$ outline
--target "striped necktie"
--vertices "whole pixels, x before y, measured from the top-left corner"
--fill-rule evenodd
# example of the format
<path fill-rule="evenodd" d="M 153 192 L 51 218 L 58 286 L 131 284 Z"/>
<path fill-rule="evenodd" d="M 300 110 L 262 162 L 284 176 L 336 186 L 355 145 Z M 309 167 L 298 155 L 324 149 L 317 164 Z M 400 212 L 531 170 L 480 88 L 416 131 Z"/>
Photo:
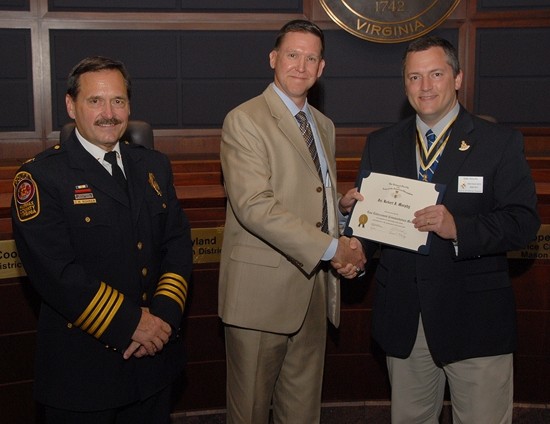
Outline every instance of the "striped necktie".
<path fill-rule="evenodd" d="M 421 153 L 421 162 L 425 164 L 424 168 L 421 163 L 419 170 L 419 175 L 418 179 L 425 181 L 431 181 L 437 167 L 439 159 L 439 156 L 435 158 L 431 164 L 424 162 L 422 152 Z M 427 147 L 428 158 L 431 152 L 432 147 L 436 139 L 436 136 L 430 128 L 426 133 Z"/>
<path fill-rule="evenodd" d="M 311 127 L 304 112 L 300 111 L 295 116 L 299 124 L 300 129 L 312 158 L 315 165 L 321 181 L 323 189 L 323 211 L 321 227 L 323 232 L 328 233 L 328 214 L 324 181 L 321 168 L 317 150 L 314 139 Z"/>

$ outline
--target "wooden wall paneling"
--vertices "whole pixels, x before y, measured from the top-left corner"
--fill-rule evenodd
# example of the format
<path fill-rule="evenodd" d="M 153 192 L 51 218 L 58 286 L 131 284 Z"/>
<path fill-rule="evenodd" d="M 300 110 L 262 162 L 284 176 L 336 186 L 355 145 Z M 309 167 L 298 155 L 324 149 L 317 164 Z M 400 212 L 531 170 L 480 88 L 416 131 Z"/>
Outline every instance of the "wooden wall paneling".
<path fill-rule="evenodd" d="M 0 336 L 1 343 L 0 346 L 0 356 L 3 365 L 0 369 L 0 387 L 17 384 L 25 383 L 33 379 L 34 375 L 34 357 L 36 342 L 36 331 L 31 333 L 11 334 Z"/>
<path fill-rule="evenodd" d="M 513 126 L 543 126 L 550 127 L 550 98 L 547 94 L 550 90 L 550 56 L 541 52 L 550 51 L 550 28 L 477 28 L 476 36 L 477 40 L 475 51 L 477 55 L 475 77 L 476 93 L 474 113 L 492 115 L 501 123 Z"/>
<path fill-rule="evenodd" d="M 13 424 L 27 424 L 36 422 L 36 406 L 33 400 L 32 392 L 33 388 L 32 380 L 28 380 L 18 383 L 20 384 L 9 384 L 1 386 L 0 395 L 0 409 L 2 412 L 2 418 L 3 422 Z"/>
<path fill-rule="evenodd" d="M 478 10 L 488 10 L 486 11 L 505 10 L 509 11 L 512 10 L 530 10 L 545 9 L 550 10 L 550 0 L 477 0 L 477 4 Z"/>
<path fill-rule="evenodd" d="M 217 0 L 187 0 L 184 2 L 173 0 L 156 0 L 154 3 L 147 0 L 119 0 L 115 3 L 110 0 L 48 0 L 49 10 L 56 11 L 71 11 L 76 12 L 80 11 L 119 12 L 171 12 L 175 13 L 184 12 L 190 12 L 194 13 L 207 12 L 214 13 L 218 12 L 233 13 L 297 13 L 302 11 L 302 1 L 298 0 L 279 0 L 276 2 L 267 2 L 260 0 L 234 0 L 230 2 L 221 2 Z"/>
<path fill-rule="evenodd" d="M 224 225 L 225 197 L 219 160 L 220 126 L 225 111 L 244 99 L 262 91 L 272 77 L 267 58 L 274 33 L 289 19 L 305 17 L 318 22 L 327 34 L 327 69 L 312 99 L 337 121 L 337 150 L 339 189 L 343 192 L 352 187 L 367 134 L 407 113 L 400 80 L 400 63 L 405 44 L 381 46 L 351 37 L 328 18 L 317 0 L 303 0 L 302 9 L 291 13 L 245 12 L 118 12 L 48 11 L 48 0 L 30 0 L 30 10 L 3 11 L 0 17 L 0 29 L 30 29 L 31 39 L 35 130 L 0 132 L 0 239 L 12 238 L 9 207 L 12 175 L 23 160 L 56 143 L 59 135 L 53 117 L 64 113 L 62 100 L 67 69 L 81 57 L 77 50 L 85 45 L 82 35 L 102 33 L 119 36 L 116 53 L 123 50 L 122 34 L 132 41 L 127 59 L 131 74 L 137 77 L 133 114 L 150 114 L 159 125 L 154 128 L 156 148 L 172 158 L 178 196 L 194 228 L 212 228 Z M 329 331 L 323 398 L 324 402 L 386 400 L 390 396 L 383 354 L 369 336 L 374 287 L 372 272 L 366 285 L 342 284 L 342 328 Z M 185 377 L 179 382 L 175 411 L 225 408 L 225 363 L 223 355 L 223 329 L 216 312 L 218 264 L 196 264 L 184 327 L 188 350 L 188 364 Z M 515 362 L 515 401 L 547 403 L 550 396 L 550 359 L 548 261 L 510 260 L 510 265 L 517 302 L 520 345 Z M 33 328 L 38 298 L 28 295 L 26 279 L 0 280 L 0 349 L 2 367 L 0 371 L 0 409 L 9 422 L 32 422 L 35 415 L 31 392 L 35 333 Z M 476 50 L 479 42 L 492 31 L 523 34 L 546 33 L 550 25 L 548 0 L 529 8 L 488 8 L 495 0 L 463 0 L 437 32 L 456 42 L 465 74 L 459 101 L 475 112 L 478 94 L 476 70 L 490 57 Z M 545 119 L 516 125 L 525 135 L 525 148 L 536 184 L 542 221 L 550 224 L 550 182 L 548 178 L 550 151 L 550 126 Z M 543 54 L 544 40 L 526 48 L 543 78 L 547 76 Z M 157 96 L 156 85 L 170 82 L 179 90 L 176 96 Z M 79 42 L 57 45 L 56 35 L 70 34 Z M 509 44 L 507 56 L 518 55 L 526 46 Z M 153 48 L 153 36 L 176 41 Z M 169 114 L 161 117 L 162 102 L 176 106 Z M 525 79 L 527 73 L 511 58 L 517 74 Z M 511 71 L 507 61 L 490 72 Z M 274 5 L 262 2 L 262 7 L 283 7 L 297 0 Z M 237 82 L 241 90 L 230 90 L 226 81 Z M 202 114 L 213 104 L 214 119 Z M 205 9 L 219 3 L 208 0 Z M 154 65 L 160 63 L 167 66 L 159 71 Z M 209 81 L 215 89 L 207 91 Z M 12 353 L 2 347 L 11 345 Z M 93 41 L 86 46 L 95 50 Z M 160 56 L 154 64 L 147 63 Z"/>
<path fill-rule="evenodd" d="M 9 279 L 0 280 L 0 298 L 11 300 L 0 311 L 0 334 L 17 334 L 32 333 L 36 331 L 36 327 L 40 302 L 39 297 L 30 285 L 30 282 L 25 278 L 11 278 Z"/>
<path fill-rule="evenodd" d="M 72 66 L 84 57 L 97 54 L 118 58 L 125 63 L 132 77 L 132 118 L 148 121 L 156 129 L 185 128 L 220 128 L 226 113 L 235 106 L 253 96 L 260 94 L 272 78 L 267 55 L 272 46 L 274 34 L 270 32 L 230 31 L 180 31 L 72 30 L 50 30 L 50 36 L 52 77 L 53 127 L 58 130 L 70 118 L 66 115 L 64 98 L 68 73 Z M 246 49 L 233 49 L 237 45 L 247 45 Z M 250 66 L 242 66 L 250 61 Z"/>
<path fill-rule="evenodd" d="M 0 116 L 0 131 L 24 131 L 33 132 L 35 127 L 34 116 L 33 91 L 31 40 L 30 29 L 11 29 L 0 29 L 0 61 L 2 65 L 0 69 L 0 89 L 3 94 L 0 98 L 0 108 L 3 112 Z"/>
<path fill-rule="evenodd" d="M 5 11 L 26 11 L 30 10 L 30 7 L 29 0 L 1 0 L 0 3 L 0 10 Z"/>

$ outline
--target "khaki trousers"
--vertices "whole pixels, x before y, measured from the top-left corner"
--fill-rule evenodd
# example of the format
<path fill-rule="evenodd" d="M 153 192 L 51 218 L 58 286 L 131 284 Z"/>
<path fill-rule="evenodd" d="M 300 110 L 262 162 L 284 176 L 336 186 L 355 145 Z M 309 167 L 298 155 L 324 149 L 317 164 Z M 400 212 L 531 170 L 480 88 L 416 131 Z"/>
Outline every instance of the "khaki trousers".
<path fill-rule="evenodd" d="M 326 341 L 326 288 L 317 277 L 308 310 L 303 325 L 297 333 L 290 335 L 276 334 L 225 325 L 227 369 L 227 424 L 268 424 L 270 405 L 273 404 L 273 423 L 278 424 L 312 424 L 319 423 L 320 417 L 322 381 Z"/>
<path fill-rule="evenodd" d="M 428 349 L 421 319 L 416 341 L 410 356 L 404 359 L 387 356 L 387 364 L 392 388 L 391 401 L 392 424 L 438 424 L 442 407 L 446 380 L 450 388 L 453 419 L 453 424 L 512 424 L 513 402 L 513 354 L 475 358 L 455 362 L 442 367 L 435 364 Z"/>

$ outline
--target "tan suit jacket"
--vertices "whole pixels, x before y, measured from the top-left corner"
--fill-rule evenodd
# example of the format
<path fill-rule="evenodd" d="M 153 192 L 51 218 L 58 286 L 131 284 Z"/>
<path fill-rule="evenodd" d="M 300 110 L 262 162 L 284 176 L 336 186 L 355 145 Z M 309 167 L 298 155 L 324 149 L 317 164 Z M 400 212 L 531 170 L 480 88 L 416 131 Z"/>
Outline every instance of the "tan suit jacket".
<path fill-rule="evenodd" d="M 310 105 L 322 143 L 332 186 L 328 189 L 330 235 L 322 232 L 319 227 L 322 217 L 322 183 L 295 119 L 270 85 L 261 95 L 246 102 L 230 112 L 225 119 L 222 132 L 221 159 L 228 201 L 220 268 L 218 312 L 224 323 L 241 327 L 290 335 L 299 330 L 307 311 L 315 279 L 326 285 L 328 317 L 336 327 L 339 323 L 339 282 L 334 272 L 321 270 L 321 258 L 333 238 L 338 236 L 337 209 L 335 150 L 335 132 L 333 122 Z"/>

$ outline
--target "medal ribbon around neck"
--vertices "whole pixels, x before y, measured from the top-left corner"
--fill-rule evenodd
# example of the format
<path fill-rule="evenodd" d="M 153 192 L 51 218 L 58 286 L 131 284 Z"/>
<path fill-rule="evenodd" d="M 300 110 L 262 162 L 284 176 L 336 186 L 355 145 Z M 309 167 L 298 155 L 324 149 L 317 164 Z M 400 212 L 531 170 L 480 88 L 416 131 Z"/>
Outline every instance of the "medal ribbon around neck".
<path fill-rule="evenodd" d="M 427 148 L 427 142 L 424 141 L 424 139 L 417 126 L 417 142 L 419 150 L 420 158 L 420 165 L 423 171 L 425 171 L 431 167 L 435 161 L 441 154 L 446 144 L 450 137 L 452 126 L 456 120 L 456 117 L 445 127 L 441 133 L 436 139 L 428 151 Z"/>

